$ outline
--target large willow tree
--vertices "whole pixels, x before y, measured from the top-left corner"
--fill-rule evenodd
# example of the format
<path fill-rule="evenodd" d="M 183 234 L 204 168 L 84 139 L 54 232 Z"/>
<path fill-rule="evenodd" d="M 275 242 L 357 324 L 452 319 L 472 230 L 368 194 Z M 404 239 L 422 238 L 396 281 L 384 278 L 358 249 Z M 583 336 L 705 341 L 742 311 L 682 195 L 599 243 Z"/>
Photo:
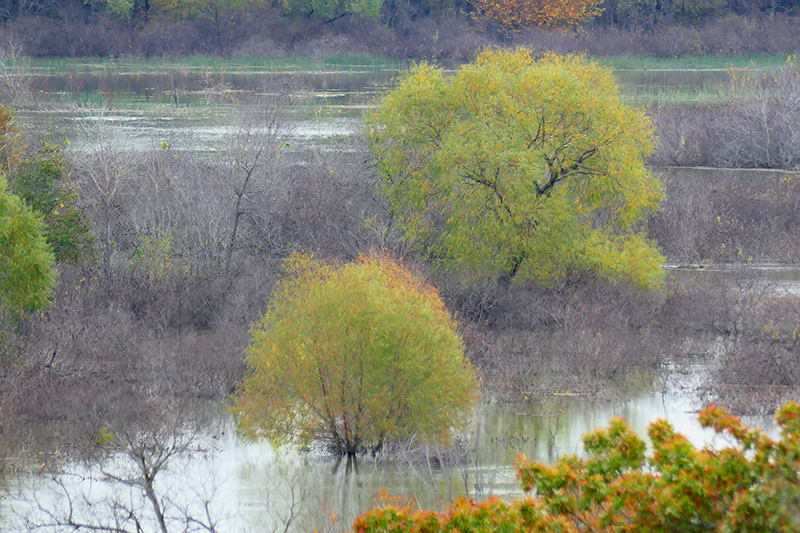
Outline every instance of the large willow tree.
<path fill-rule="evenodd" d="M 526 48 L 513 51 L 487 50 L 452 76 L 429 64 L 420 64 L 398 80 L 396 87 L 384 95 L 378 108 L 367 117 L 367 138 L 378 162 L 385 192 L 407 238 L 419 242 L 433 258 L 450 268 L 466 268 L 477 274 L 549 282 L 565 277 L 570 272 L 590 272 L 604 279 L 625 282 L 645 289 L 663 282 L 662 256 L 642 228 L 643 219 L 658 207 L 663 196 L 661 182 L 645 168 L 644 158 L 653 149 L 653 128 L 646 114 L 623 103 L 611 72 L 579 56 L 546 55 L 537 61 Z"/>

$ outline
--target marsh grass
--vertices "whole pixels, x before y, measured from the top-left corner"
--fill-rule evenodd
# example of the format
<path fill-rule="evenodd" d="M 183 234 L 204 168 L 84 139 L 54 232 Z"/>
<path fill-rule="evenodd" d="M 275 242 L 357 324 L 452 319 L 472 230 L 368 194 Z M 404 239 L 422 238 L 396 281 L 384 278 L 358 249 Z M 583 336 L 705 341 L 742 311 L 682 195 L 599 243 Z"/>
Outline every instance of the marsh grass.
<path fill-rule="evenodd" d="M 705 106 L 723 102 L 734 96 L 735 88 L 731 77 L 775 72 L 796 58 L 783 54 L 751 55 L 734 56 L 700 55 L 669 58 L 622 56 L 611 57 L 607 56 L 594 58 L 600 63 L 614 70 L 625 100 L 632 104 L 650 107 L 669 106 Z"/>
<path fill-rule="evenodd" d="M 173 60 L 153 59 L 0 58 L 5 80 L 26 79 L 27 92 L 13 91 L 12 99 L 16 108 L 37 108 L 70 107 L 142 110 L 152 108 L 195 108 L 256 103 L 266 97 L 283 96 L 293 104 L 314 105 L 362 106 L 369 103 L 378 87 L 389 84 L 394 74 L 405 68 L 405 63 L 376 56 L 342 53 L 314 59 L 303 57 L 281 58 L 259 57 L 237 57 L 226 59 L 202 56 L 186 57 Z"/>
<path fill-rule="evenodd" d="M 683 85 L 673 86 L 643 85 L 627 84 L 623 82 L 620 84 L 623 100 L 629 104 L 651 108 L 660 107 L 685 107 L 706 106 L 723 102 L 733 96 L 733 88 L 728 84 L 723 84 L 696 86 Z"/>
<path fill-rule="evenodd" d="M 783 54 L 758 54 L 733 56 L 701 54 L 669 58 L 646 56 L 598 56 L 594 58 L 595 61 L 615 70 L 666 70 L 689 71 L 727 71 L 732 69 L 769 70 L 783 66 L 794 57 Z"/>
<path fill-rule="evenodd" d="M 173 71 L 184 71 L 190 74 L 203 74 L 209 72 L 216 74 L 231 73 L 318 73 L 327 72 L 346 73 L 369 72 L 377 70 L 400 71 L 407 67 L 407 62 L 375 55 L 338 53 L 320 58 L 294 57 L 237 56 L 229 58 L 202 56 L 189 56 L 175 59 L 109 58 L 24 58 L 16 64 L 14 60 L 8 60 L 12 68 L 30 69 L 34 74 L 43 75 L 92 74 L 155 74 Z M 708 71 L 726 72 L 732 69 L 757 70 L 770 70 L 785 65 L 788 56 L 784 54 L 766 55 L 720 56 L 714 55 L 701 55 L 670 58 L 623 56 L 596 56 L 594 60 L 615 70 L 646 70 L 653 71 L 666 70 L 703 72 Z"/>
<path fill-rule="evenodd" d="M 6 71 L 16 76 L 32 76 L 41 80 L 51 78 L 90 80 L 85 87 L 73 91 L 68 88 L 37 94 L 37 98 L 55 107 L 109 108 L 137 110 L 178 108 L 192 108 L 245 103 L 259 92 L 253 82 L 263 79 L 266 85 L 288 85 L 295 101 L 311 105 L 318 102 L 356 108 L 371 103 L 379 86 L 390 84 L 394 75 L 407 67 L 408 63 L 374 55 L 337 53 L 323 58 L 291 57 L 238 56 L 226 59 L 204 56 L 190 56 L 173 59 L 149 59 L 9 58 L 5 60 Z M 616 71 L 624 99 L 631 104 L 655 108 L 664 106 L 693 107 L 719 104 L 734 96 L 733 75 L 750 75 L 776 71 L 793 57 L 775 54 L 733 56 L 700 55 L 675 58 L 601 56 L 594 59 Z M 132 86 L 149 76 L 152 87 L 146 95 L 142 88 L 131 90 Z M 338 94 L 343 87 L 350 87 L 347 93 Z M 94 90 L 100 84 L 105 90 Z"/>
<path fill-rule="evenodd" d="M 405 67 L 403 62 L 382 57 L 363 54 L 346 54 L 341 53 L 317 59 L 302 57 L 277 58 L 254 56 L 242 56 L 225 59 L 205 56 L 189 56 L 172 60 L 131 58 L 112 59 L 88 58 L 25 58 L 25 62 L 19 64 L 19 68 L 30 69 L 35 75 L 65 76 L 69 74 L 76 75 L 103 75 L 159 74 L 173 72 L 200 75 L 204 74 L 291 73 L 351 73 L 400 70 Z M 10 61 L 12 69 L 18 66 Z"/>

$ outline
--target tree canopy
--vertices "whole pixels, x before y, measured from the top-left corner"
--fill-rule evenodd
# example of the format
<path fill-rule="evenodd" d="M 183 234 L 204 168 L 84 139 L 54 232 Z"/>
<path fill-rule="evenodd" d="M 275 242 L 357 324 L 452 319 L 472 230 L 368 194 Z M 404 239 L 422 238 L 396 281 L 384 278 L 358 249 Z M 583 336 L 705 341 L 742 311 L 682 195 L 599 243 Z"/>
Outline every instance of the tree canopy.
<path fill-rule="evenodd" d="M 398 263 L 379 255 L 363 256 L 358 262 L 344 264 L 322 261 L 312 256 L 295 254 L 284 263 L 288 274 L 277 286 L 262 320 L 254 326 L 246 360 L 249 371 L 235 398 L 239 427 L 247 437 L 267 437 L 278 444 L 317 445 L 334 453 L 351 455 L 379 449 L 385 442 L 417 435 L 447 439 L 452 428 L 461 424 L 477 397 L 477 380 L 463 353 L 463 345 L 453 320 L 435 289 Z"/>
<path fill-rule="evenodd" d="M 43 232 L 41 216 L 26 206 L 22 200 L 8 191 L 6 179 L 0 175 L 0 312 L 5 308 L 16 314 L 20 314 L 40 310 L 49 306 L 55 279 L 53 268 L 54 258 Z"/>
<path fill-rule="evenodd" d="M 473 19 L 487 19 L 499 28 L 508 32 L 516 32 L 534 27 L 539 27 L 561 29 L 573 28 L 586 21 L 598 16 L 601 12 L 602 0 L 468 0 L 475 10 L 472 14 Z"/>
<path fill-rule="evenodd" d="M 25 205 L 43 217 L 43 234 L 52 249 L 58 263 L 73 263 L 90 262 L 95 259 L 96 236 L 93 232 L 88 216 L 77 207 L 79 196 L 75 188 L 70 187 L 66 161 L 59 146 L 44 142 L 36 154 L 25 156 L 26 148 L 22 129 L 17 122 L 14 109 L 0 105 L 0 170 L 6 178 L 6 183 L 11 193 L 23 201 Z"/>
<path fill-rule="evenodd" d="M 623 103 L 612 73 L 582 57 L 546 54 L 537 61 L 529 50 L 523 48 L 511 51 L 488 49 L 452 76 L 429 64 L 422 63 L 400 78 L 395 88 L 384 94 L 377 110 L 368 115 L 366 134 L 383 179 L 383 188 L 407 238 L 420 243 L 429 254 L 449 267 L 467 267 L 482 275 L 495 275 L 549 282 L 563 278 L 570 272 L 591 272 L 602 278 L 651 288 L 663 280 L 662 256 L 640 226 L 646 215 L 657 209 L 663 197 L 661 182 L 645 168 L 644 158 L 653 148 L 653 127 L 644 112 Z"/>
<path fill-rule="evenodd" d="M 383 0 L 279 0 L 286 13 L 294 13 L 303 14 L 311 18 L 325 22 L 331 21 L 346 15 L 352 15 L 359 17 L 379 19 Z"/>
<path fill-rule="evenodd" d="M 60 263 L 71 263 L 92 262 L 95 258 L 96 236 L 93 231 L 87 215 L 76 207 L 79 197 L 77 191 L 68 185 L 67 164 L 58 146 L 44 143 L 37 154 L 22 159 L 9 175 L 9 183 L 15 194 L 25 201 L 27 205 L 44 216 L 44 234 L 54 253 L 56 261 Z"/>
<path fill-rule="evenodd" d="M 566 454 L 554 466 L 533 462 L 522 456 L 518 458 L 518 479 L 526 492 L 535 491 L 533 496 L 509 503 L 493 498 L 480 504 L 461 499 L 443 513 L 400 509 L 391 505 L 371 511 L 356 520 L 353 529 L 356 533 L 387 532 L 505 531 L 647 533 L 722 531 L 734 533 L 757 532 L 793 533 L 800 527 L 800 481 L 797 474 L 797 463 L 800 456 L 800 405 L 790 402 L 777 412 L 776 418 L 781 428 L 780 439 L 771 439 L 758 429 L 747 427 L 725 410 L 713 405 L 706 408 L 699 415 L 700 424 L 713 430 L 730 445 L 697 450 L 665 420 L 651 423 L 648 434 L 654 450 L 647 456 L 644 442 L 620 419 L 612 420 L 609 427 L 587 434 L 583 439 L 586 459 Z"/>

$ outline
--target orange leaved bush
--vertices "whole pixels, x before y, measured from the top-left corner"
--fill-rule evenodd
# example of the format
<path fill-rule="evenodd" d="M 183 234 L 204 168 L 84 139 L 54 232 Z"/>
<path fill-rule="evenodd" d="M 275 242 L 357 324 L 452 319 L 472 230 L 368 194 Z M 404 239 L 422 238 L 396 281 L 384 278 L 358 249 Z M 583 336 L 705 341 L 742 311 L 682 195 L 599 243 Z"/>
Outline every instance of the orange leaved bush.
<path fill-rule="evenodd" d="M 761 430 L 744 426 L 740 420 L 717 406 L 709 406 L 700 413 L 700 423 L 719 434 L 713 443 L 727 442 L 727 446 L 714 446 L 698 449 L 662 419 L 651 424 L 648 433 L 653 450 L 648 456 L 645 443 L 621 419 L 612 420 L 609 427 L 587 434 L 583 440 L 586 458 L 566 454 L 554 465 L 532 462 L 523 456 L 518 458 L 518 478 L 528 497 L 509 503 L 494 498 L 482 503 L 460 499 L 444 512 L 414 511 L 387 506 L 375 509 L 358 518 L 352 528 L 358 533 L 387 532 L 442 532 L 446 531 L 599 533 L 746 532 L 769 532 L 792 533 L 800 530 L 800 405 L 790 402 L 775 415 L 781 430 L 780 439 L 772 439 Z"/>

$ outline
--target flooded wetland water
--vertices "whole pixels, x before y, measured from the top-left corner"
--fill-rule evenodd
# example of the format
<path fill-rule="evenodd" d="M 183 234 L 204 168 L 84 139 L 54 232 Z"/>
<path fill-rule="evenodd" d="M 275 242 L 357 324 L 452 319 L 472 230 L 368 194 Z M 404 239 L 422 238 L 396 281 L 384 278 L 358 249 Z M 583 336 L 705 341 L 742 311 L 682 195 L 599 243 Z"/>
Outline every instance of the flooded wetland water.
<path fill-rule="evenodd" d="M 377 58 L 344 57 L 321 60 L 242 58 L 226 62 L 213 59 L 183 62 L 106 60 L 70 60 L 31 62 L 8 68 L 25 83 L 20 120 L 36 134 L 56 142 L 68 139 L 80 148 L 87 133 L 86 122 L 98 121 L 106 126 L 109 136 L 130 147 L 149 148 L 154 139 L 189 138 L 193 150 L 212 149 L 226 128 L 238 124 L 250 105 L 269 99 L 280 104 L 298 138 L 350 135 L 357 133 L 364 107 L 373 105 L 380 90 L 390 87 L 394 78 L 407 67 L 407 63 Z M 714 64 L 709 68 L 682 68 L 667 64 L 637 68 L 615 58 L 604 59 L 618 76 L 624 98 L 637 105 L 697 104 L 723 100 L 731 94 L 731 72 L 755 75 L 780 67 L 785 57 L 759 58 L 759 64 Z M 25 110 L 33 102 L 34 110 Z"/>
<path fill-rule="evenodd" d="M 425 454 L 405 460 L 348 462 L 311 453 L 276 452 L 268 443 L 246 443 L 237 436 L 228 414 L 218 406 L 212 407 L 206 434 L 199 439 L 203 453 L 176 463 L 162 490 L 184 495 L 214 489 L 213 510 L 228 518 L 219 531 L 281 531 L 296 502 L 304 510 L 296 517 L 298 529 L 332 531 L 347 527 L 354 517 L 370 508 L 381 489 L 412 497 L 424 507 L 440 507 L 461 494 L 483 499 L 491 494 L 519 495 L 513 465 L 518 454 L 553 463 L 562 453 L 581 453 L 579 437 L 619 416 L 641 435 L 655 418 L 665 418 L 696 445 L 713 444 L 712 434 L 700 428 L 695 418 L 700 402 L 692 393 L 703 370 L 675 365 L 628 398 L 598 401 L 566 392 L 520 404 L 481 404 L 470 429 L 461 436 L 451 460 L 431 462 Z M 67 154 L 93 153 L 102 144 L 113 143 L 118 149 L 138 151 L 154 150 L 165 143 L 179 152 L 214 153 L 258 104 L 278 105 L 286 125 L 285 145 L 299 157 L 308 149 L 348 149 L 348 140 L 361 132 L 363 108 L 372 105 L 374 98 L 405 66 L 399 63 L 365 60 L 340 64 L 324 63 L 265 65 L 240 63 L 229 68 L 186 64 L 163 65 L 137 73 L 122 62 L 111 64 L 62 65 L 32 72 L 28 81 L 33 105 L 18 111 L 18 119 L 32 137 L 63 145 Z M 689 103 L 725 96 L 728 71 L 721 69 L 707 72 L 619 71 L 623 91 L 634 103 L 688 99 Z M 796 294 L 800 271 L 793 267 L 753 263 L 751 267 L 788 293 Z M 728 270 L 680 263 L 666 267 L 680 285 L 704 276 L 725 277 Z M 0 521 L 25 530 L 16 519 L 32 501 L 7 499 L 0 502 Z M 63 505 L 57 484 L 39 479 L 37 489 L 51 490 L 52 505 Z M 97 475 L 102 466 L 74 465 L 87 478 Z M 769 416 L 747 420 L 773 431 Z M 104 491 L 99 482 L 93 490 Z"/>

